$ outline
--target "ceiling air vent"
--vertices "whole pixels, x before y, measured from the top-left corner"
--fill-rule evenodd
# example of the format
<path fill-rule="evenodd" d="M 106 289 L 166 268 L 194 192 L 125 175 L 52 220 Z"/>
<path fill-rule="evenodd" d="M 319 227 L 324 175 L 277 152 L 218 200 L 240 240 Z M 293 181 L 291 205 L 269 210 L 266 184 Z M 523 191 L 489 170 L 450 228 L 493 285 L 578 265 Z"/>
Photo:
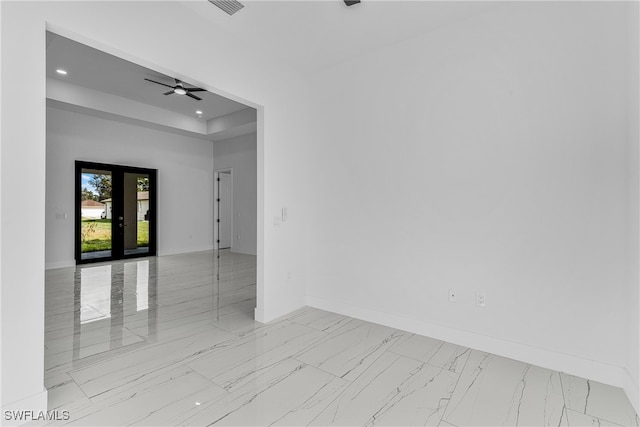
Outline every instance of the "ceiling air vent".
<path fill-rule="evenodd" d="M 225 12 L 229 15 L 232 15 L 237 12 L 245 6 L 236 0 L 209 0 L 209 2 L 213 4 Z"/>

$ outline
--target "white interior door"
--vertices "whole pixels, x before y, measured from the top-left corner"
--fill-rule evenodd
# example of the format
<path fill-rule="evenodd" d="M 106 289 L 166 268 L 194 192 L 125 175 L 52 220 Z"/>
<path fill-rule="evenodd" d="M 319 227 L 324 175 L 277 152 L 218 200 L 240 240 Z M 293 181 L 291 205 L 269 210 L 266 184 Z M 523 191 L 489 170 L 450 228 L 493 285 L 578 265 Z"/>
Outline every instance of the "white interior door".
<path fill-rule="evenodd" d="M 219 179 L 218 183 L 219 207 L 219 243 L 218 248 L 221 249 L 230 248 L 232 241 L 232 178 L 231 173 L 223 173 L 218 174 Z"/>

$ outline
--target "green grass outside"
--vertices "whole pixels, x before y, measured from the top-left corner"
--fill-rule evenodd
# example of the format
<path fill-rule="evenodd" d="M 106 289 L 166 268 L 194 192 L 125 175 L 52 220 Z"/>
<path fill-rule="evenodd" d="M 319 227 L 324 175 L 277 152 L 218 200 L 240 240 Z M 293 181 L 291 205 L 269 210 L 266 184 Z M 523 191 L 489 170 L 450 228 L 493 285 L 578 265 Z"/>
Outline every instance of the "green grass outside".
<path fill-rule="evenodd" d="M 138 221 L 137 230 L 137 247 L 149 247 L 149 221 Z"/>
<path fill-rule="evenodd" d="M 111 219 L 90 219 L 82 218 L 82 235 L 83 239 L 81 249 L 83 253 L 88 252 L 111 250 Z M 138 247 L 145 247 L 149 246 L 149 223 L 146 221 L 138 221 L 137 225 L 138 229 L 137 238 L 137 243 Z"/>

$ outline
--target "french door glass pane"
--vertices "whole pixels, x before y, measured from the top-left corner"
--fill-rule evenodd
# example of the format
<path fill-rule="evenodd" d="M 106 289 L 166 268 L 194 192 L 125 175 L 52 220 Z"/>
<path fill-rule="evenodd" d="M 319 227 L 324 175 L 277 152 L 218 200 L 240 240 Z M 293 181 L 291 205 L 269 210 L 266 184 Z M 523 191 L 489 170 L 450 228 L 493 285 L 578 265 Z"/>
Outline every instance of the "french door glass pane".
<path fill-rule="evenodd" d="M 81 260 L 110 257 L 112 253 L 112 211 L 112 175 L 110 171 L 83 168 L 81 178 L 82 187 L 81 200 Z"/>
<path fill-rule="evenodd" d="M 124 254 L 127 255 L 149 253 L 150 187 L 150 182 L 148 174 L 126 172 L 124 175 Z"/>

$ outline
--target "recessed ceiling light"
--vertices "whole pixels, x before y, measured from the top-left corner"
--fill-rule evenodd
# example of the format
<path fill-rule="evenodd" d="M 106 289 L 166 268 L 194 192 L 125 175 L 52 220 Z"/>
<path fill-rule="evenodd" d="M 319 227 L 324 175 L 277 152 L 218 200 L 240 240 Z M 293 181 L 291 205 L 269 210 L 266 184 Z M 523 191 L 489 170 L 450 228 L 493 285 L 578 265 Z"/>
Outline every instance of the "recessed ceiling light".
<path fill-rule="evenodd" d="M 67 75 L 67 71 L 63 69 L 58 69 L 55 71 L 59 74 L 63 75 Z"/>
<path fill-rule="evenodd" d="M 201 115 L 204 113 L 202 111 L 198 110 L 196 112 L 197 115 Z"/>

